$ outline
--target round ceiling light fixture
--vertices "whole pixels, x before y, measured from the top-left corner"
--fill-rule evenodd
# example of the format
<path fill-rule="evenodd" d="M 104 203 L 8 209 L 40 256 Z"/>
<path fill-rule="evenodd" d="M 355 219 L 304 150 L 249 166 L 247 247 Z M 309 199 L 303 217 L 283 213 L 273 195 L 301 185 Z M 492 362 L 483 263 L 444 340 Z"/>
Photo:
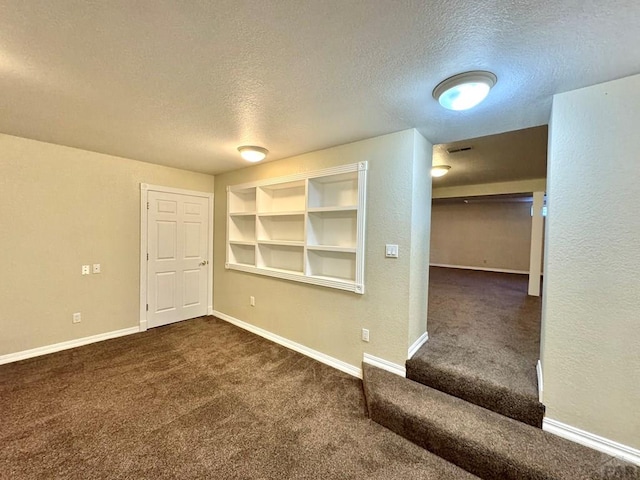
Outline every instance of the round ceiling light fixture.
<path fill-rule="evenodd" d="M 250 145 L 237 147 L 240 155 L 244 160 L 255 163 L 264 160 L 268 154 L 268 150 L 265 148 L 257 146 L 251 146 Z"/>
<path fill-rule="evenodd" d="M 433 166 L 431 170 L 431 176 L 434 177 L 441 177 L 447 174 L 451 168 L 449 165 L 436 165 L 438 166 Z"/>
<path fill-rule="evenodd" d="M 446 79 L 436 86 L 433 92 L 433 96 L 444 108 L 457 111 L 466 110 L 474 107 L 483 101 L 488 96 L 490 89 L 497 83 L 497 78 L 495 74 L 487 71 L 472 71 L 459 74 Z"/>

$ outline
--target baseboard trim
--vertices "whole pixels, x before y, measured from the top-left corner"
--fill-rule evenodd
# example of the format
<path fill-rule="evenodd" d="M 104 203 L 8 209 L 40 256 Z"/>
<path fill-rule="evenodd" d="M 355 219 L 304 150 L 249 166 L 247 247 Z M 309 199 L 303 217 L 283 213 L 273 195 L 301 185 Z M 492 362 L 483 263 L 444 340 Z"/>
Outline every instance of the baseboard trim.
<path fill-rule="evenodd" d="M 363 355 L 363 363 L 365 363 L 379 368 L 403 377 L 406 377 L 406 369 L 402 366 L 381 358 L 365 353 Z"/>
<path fill-rule="evenodd" d="M 543 430 L 572 441 L 612 456 L 617 457 L 640 466 L 640 450 L 630 447 L 571 426 L 546 417 L 543 421 Z"/>
<path fill-rule="evenodd" d="M 430 266 L 434 267 L 449 268 L 470 270 L 483 271 L 501 273 L 521 274 L 528 275 L 529 271 L 522 270 L 518 270 L 495 268 L 490 268 L 470 266 L 444 264 L 430 263 Z"/>
<path fill-rule="evenodd" d="M 538 386 L 539 402 L 543 404 L 543 374 L 541 361 L 540 358 L 537 362 L 536 367 Z"/>
<path fill-rule="evenodd" d="M 212 315 L 225 321 L 273 342 L 295 351 L 357 378 L 362 378 L 362 370 L 357 367 L 313 349 L 280 336 L 261 328 L 243 321 L 231 316 L 215 310 L 213 310 Z"/>
<path fill-rule="evenodd" d="M 409 348 L 408 350 L 408 354 L 407 359 L 411 359 L 419 349 L 421 347 L 428 341 L 428 332 L 424 332 Z"/>
<path fill-rule="evenodd" d="M 140 332 L 140 328 L 138 326 L 114 331 L 54 344 L 4 355 L 0 356 L 0 365 L 14 362 L 48 354 L 106 340 L 120 337 Z"/>

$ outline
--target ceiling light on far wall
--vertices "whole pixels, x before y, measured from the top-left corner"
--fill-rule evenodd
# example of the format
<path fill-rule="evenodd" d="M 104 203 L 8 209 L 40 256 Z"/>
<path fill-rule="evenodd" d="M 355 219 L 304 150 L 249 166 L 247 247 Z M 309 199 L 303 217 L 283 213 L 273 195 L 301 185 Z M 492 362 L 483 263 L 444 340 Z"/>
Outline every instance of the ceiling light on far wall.
<path fill-rule="evenodd" d="M 497 77 L 493 73 L 486 71 L 472 71 L 453 76 L 443 81 L 437 85 L 433 92 L 433 96 L 445 108 L 458 111 L 470 109 L 482 102 L 489 93 L 490 89 L 497 83 Z"/>
<path fill-rule="evenodd" d="M 240 153 L 240 156 L 245 160 L 251 162 L 258 162 L 264 160 L 268 154 L 268 150 L 266 148 L 255 146 L 241 146 L 237 148 Z"/>
<path fill-rule="evenodd" d="M 436 165 L 438 166 L 433 166 L 431 170 L 431 176 L 434 177 L 441 177 L 447 174 L 449 171 L 451 167 L 447 165 Z"/>

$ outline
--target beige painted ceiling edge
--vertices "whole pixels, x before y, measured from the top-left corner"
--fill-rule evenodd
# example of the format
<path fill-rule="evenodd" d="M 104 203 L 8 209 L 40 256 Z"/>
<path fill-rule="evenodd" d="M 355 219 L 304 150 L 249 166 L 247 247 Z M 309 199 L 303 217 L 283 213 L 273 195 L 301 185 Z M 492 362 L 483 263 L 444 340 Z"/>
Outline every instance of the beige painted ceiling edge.
<path fill-rule="evenodd" d="M 220 0 L 213 2 L 174 2 L 166 0 L 95 2 L 64 0 L 44 3 L 0 0 L 0 132 L 88 150 L 211 174 L 246 167 L 235 149 L 242 144 L 256 144 L 268 148 L 270 161 L 414 127 L 433 143 L 444 143 L 547 124 L 552 95 L 640 72 L 640 49 L 635 48 L 640 14 L 638 1 L 531 0 L 486 3 L 467 0 L 436 2 L 281 0 L 273 3 Z M 441 80 L 462 71 L 486 69 L 496 74 L 499 80 L 486 101 L 469 112 L 451 112 L 440 107 L 430 94 Z"/>

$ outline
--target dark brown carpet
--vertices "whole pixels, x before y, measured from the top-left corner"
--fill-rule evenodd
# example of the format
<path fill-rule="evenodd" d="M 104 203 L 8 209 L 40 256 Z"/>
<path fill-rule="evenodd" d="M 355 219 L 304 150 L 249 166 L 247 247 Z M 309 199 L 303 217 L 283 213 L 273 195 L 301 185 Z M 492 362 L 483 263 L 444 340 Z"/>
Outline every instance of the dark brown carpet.
<path fill-rule="evenodd" d="M 617 459 L 475 405 L 471 403 L 369 365 L 363 365 L 365 392 L 371 418 L 390 429 L 444 458 L 487 480 L 535 480 L 640 479 L 640 469 Z"/>
<path fill-rule="evenodd" d="M 431 267 L 430 272 L 428 326 L 429 340 L 407 363 L 407 377 L 424 384 L 531 425 L 541 427 L 545 409 L 538 401 L 536 364 L 539 357 L 541 302 L 540 297 L 529 297 L 527 293 L 528 279 L 526 275 L 509 274 Z"/>
<path fill-rule="evenodd" d="M 472 479 L 477 478 L 367 419 L 361 381 L 218 320 L 210 317 L 184 322 L 138 334 L 0 367 L 0 479 L 321 479 Z"/>

